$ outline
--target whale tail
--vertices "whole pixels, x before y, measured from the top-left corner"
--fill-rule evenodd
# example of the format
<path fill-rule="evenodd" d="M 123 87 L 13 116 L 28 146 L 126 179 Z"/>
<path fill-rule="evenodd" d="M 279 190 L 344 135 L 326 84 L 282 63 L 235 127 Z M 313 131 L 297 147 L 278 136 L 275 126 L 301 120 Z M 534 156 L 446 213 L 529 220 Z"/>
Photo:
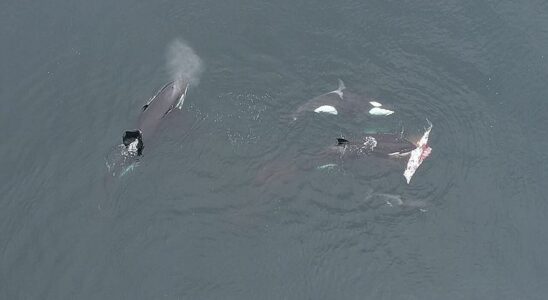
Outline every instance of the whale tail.
<path fill-rule="evenodd" d="M 142 138 L 142 134 L 140 130 L 128 130 L 130 131 L 125 131 L 123 137 L 123 143 L 127 150 L 132 154 L 142 155 L 142 151 L 144 147 Z"/>

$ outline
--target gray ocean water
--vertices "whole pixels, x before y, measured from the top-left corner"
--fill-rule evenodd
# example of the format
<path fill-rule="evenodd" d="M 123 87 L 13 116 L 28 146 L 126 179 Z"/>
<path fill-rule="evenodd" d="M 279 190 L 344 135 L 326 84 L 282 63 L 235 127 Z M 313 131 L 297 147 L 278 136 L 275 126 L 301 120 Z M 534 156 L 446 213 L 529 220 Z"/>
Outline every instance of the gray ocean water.
<path fill-rule="evenodd" d="M 25 1 L 5 0 L 0 3 L 0 183 L 0 299 L 546 299 L 548 294 L 548 224 L 547 183 L 548 5 L 546 1 L 429 0 L 411 1 L 197 1 L 103 1 Z M 178 41 L 191 47 L 204 63 L 199 82 L 191 87 L 182 112 L 165 121 L 136 170 L 106 186 L 105 156 L 135 122 L 144 103 L 171 77 L 169 48 Z M 369 130 L 392 131 L 403 125 L 408 136 L 420 136 L 428 118 L 434 124 L 430 139 L 431 152 L 408 186 L 402 176 L 404 163 L 382 160 L 346 162 L 331 169 L 304 168 L 302 163 L 318 149 L 332 144 L 338 136 L 354 136 Z M 340 78 L 350 90 L 374 97 L 397 111 L 390 117 L 365 116 L 360 121 L 330 116 L 308 115 L 297 123 L 288 123 L 286 117 L 307 100 L 335 89 Z M 261 170 L 274 170 L 275 175 L 261 181 Z M 411 205 L 391 205 L 395 196 Z"/>

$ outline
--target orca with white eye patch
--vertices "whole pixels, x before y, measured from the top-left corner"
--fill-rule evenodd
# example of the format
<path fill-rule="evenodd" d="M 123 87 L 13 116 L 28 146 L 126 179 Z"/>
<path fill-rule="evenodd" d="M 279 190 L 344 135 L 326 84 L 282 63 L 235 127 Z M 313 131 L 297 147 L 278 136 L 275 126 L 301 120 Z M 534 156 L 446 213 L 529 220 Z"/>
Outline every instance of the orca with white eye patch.
<path fill-rule="evenodd" d="M 394 111 L 385 107 L 379 102 L 372 98 L 365 96 L 358 95 L 354 93 L 347 91 L 345 85 L 342 80 L 339 80 L 339 85 L 337 89 L 313 98 L 309 100 L 305 103 L 298 107 L 296 111 L 292 115 L 292 119 L 295 121 L 307 112 L 324 113 L 326 114 L 356 117 L 362 116 L 366 114 L 377 116 L 388 116 L 394 113 Z"/>

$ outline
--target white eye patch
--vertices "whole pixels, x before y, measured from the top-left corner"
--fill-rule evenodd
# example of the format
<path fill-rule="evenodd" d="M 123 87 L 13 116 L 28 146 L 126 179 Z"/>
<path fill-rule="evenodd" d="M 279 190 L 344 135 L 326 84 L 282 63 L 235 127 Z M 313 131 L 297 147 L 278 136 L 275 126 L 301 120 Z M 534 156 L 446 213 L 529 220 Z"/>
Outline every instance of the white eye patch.
<path fill-rule="evenodd" d="M 369 110 L 369 114 L 379 116 L 386 116 L 390 115 L 394 113 L 395 112 L 387 109 L 384 109 L 379 107 L 375 107 Z"/>
<path fill-rule="evenodd" d="M 315 109 L 314 112 L 319 113 L 327 113 L 335 115 L 339 114 L 335 107 L 327 105 L 323 105 Z"/>

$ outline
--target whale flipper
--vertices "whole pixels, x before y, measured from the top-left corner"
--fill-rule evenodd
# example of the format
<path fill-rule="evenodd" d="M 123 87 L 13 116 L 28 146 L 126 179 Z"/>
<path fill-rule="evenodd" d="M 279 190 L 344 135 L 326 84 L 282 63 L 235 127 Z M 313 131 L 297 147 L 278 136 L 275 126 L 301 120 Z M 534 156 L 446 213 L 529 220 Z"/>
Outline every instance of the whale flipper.
<path fill-rule="evenodd" d="M 188 89 L 189 86 L 188 83 L 185 87 L 184 91 L 181 95 L 178 101 L 178 102 L 175 106 L 176 109 L 182 110 L 183 105 Z"/>

